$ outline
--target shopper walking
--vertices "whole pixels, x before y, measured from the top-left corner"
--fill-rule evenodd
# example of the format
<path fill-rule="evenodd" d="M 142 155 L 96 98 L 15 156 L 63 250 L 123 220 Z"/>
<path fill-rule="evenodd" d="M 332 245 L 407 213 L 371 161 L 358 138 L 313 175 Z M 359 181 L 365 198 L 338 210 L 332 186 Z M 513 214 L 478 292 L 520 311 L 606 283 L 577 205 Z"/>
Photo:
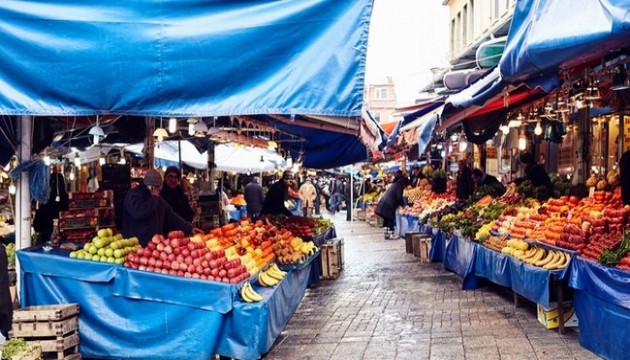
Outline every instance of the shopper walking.
<path fill-rule="evenodd" d="M 252 178 L 250 183 L 245 187 L 244 196 L 246 202 L 247 214 L 252 221 L 256 221 L 260 215 L 262 208 L 264 200 L 264 194 L 263 189 L 260 183 L 260 178 L 256 176 Z"/>
<path fill-rule="evenodd" d="M 299 189 L 298 194 L 300 198 L 304 217 L 308 217 L 312 216 L 314 206 L 317 195 L 317 192 L 310 178 L 308 178 L 301 186 Z"/>
<path fill-rule="evenodd" d="M 385 229 L 385 238 L 388 239 L 393 237 L 395 223 L 396 211 L 398 207 L 404 205 L 404 199 L 403 192 L 409 183 L 409 179 L 405 176 L 401 176 L 396 178 L 394 182 L 388 187 L 385 193 L 381 198 L 376 207 L 375 213 L 383 219 L 383 225 Z"/>

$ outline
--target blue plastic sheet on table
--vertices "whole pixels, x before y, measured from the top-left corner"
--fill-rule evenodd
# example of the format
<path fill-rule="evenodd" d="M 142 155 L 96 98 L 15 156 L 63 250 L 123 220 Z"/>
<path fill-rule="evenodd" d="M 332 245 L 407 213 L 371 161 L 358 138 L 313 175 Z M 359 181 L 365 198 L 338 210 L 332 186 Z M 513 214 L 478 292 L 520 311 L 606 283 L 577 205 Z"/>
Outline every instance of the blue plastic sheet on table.
<path fill-rule="evenodd" d="M 419 232 L 420 230 L 419 218 L 416 216 L 408 214 L 402 214 L 403 218 L 405 218 L 407 222 L 408 232 Z"/>
<path fill-rule="evenodd" d="M 306 288 L 310 270 L 308 266 L 300 270 L 291 270 L 275 288 L 265 288 L 254 286 L 255 291 L 259 293 L 265 300 L 257 303 L 248 303 L 240 301 L 235 302 L 233 311 L 226 316 L 221 334 L 221 340 L 217 348 L 217 354 L 227 357 L 246 360 L 253 359 L 259 359 L 261 355 L 268 352 L 303 298 Z"/>
<path fill-rule="evenodd" d="M 630 336 L 630 309 L 616 305 L 591 294 L 586 291 L 574 290 L 573 304 L 579 320 L 579 336 L 580 344 L 585 348 L 605 359 L 627 359 L 630 352 L 630 342 L 627 341 Z"/>
<path fill-rule="evenodd" d="M 235 221 L 239 221 L 241 220 L 243 216 L 247 216 L 247 214 L 246 207 L 244 206 L 239 209 L 232 210 L 228 211 L 229 219 Z"/>
<path fill-rule="evenodd" d="M 531 301 L 549 308 L 551 300 L 550 292 L 552 281 L 552 276 L 559 280 L 565 279 L 570 272 L 571 264 L 561 270 L 550 271 L 542 268 L 524 263 L 516 258 L 510 257 L 511 264 L 510 271 L 511 269 L 512 290 Z"/>
<path fill-rule="evenodd" d="M 462 289 L 466 290 L 478 288 L 478 279 L 475 274 L 475 263 L 478 244 L 466 240 L 453 234 L 446 247 L 444 258 L 444 268 L 457 274 L 463 279 Z"/>
<path fill-rule="evenodd" d="M 604 266 L 579 257 L 574 257 L 572 261 L 569 279 L 569 286 L 575 289 L 583 291 L 602 300 L 625 308 L 630 310 L 630 272 L 609 267 Z"/>
<path fill-rule="evenodd" d="M 512 286 L 511 271 L 511 265 L 510 256 L 494 251 L 484 246 L 478 246 L 477 251 L 477 256 L 475 266 L 475 274 L 479 277 L 485 278 L 496 284 L 509 288 Z"/>
<path fill-rule="evenodd" d="M 396 213 L 395 218 L 395 228 L 398 233 L 399 237 L 405 237 L 406 235 L 409 231 L 406 218 L 403 217 L 402 214 Z"/>
<path fill-rule="evenodd" d="M 432 262 L 439 262 L 443 261 L 446 247 L 445 236 L 443 232 L 439 229 L 433 234 L 431 241 L 431 247 L 429 253 L 429 260 Z M 435 230 L 437 229 L 432 229 Z"/>
<path fill-rule="evenodd" d="M 110 265 L 114 270 L 114 277 L 111 272 L 102 270 L 108 265 L 72 259 L 53 254 L 49 255 L 36 252 L 19 251 L 17 255 L 22 267 L 21 279 L 22 283 L 21 306 L 27 306 L 70 303 L 79 303 L 81 310 L 79 316 L 79 325 L 82 335 L 79 350 L 83 357 L 105 359 L 208 359 L 213 355 L 220 336 L 224 315 L 219 312 L 188 306 L 183 306 L 162 302 L 129 298 L 114 295 L 115 283 L 118 279 L 118 273 L 123 267 Z M 199 283 L 180 278 L 181 284 L 176 293 L 186 297 Z"/>

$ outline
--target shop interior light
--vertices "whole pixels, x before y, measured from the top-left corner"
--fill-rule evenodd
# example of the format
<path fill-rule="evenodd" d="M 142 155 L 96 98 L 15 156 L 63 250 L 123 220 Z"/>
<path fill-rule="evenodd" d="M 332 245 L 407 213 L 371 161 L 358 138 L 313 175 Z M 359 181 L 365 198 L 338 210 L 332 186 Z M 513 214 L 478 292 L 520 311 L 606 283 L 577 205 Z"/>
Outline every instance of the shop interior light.
<path fill-rule="evenodd" d="M 168 129 L 169 133 L 173 134 L 174 133 L 177 131 L 177 119 L 173 117 L 172 116 L 169 120 L 169 124 Z"/>
<path fill-rule="evenodd" d="M 277 149 L 278 145 L 275 141 L 270 140 L 267 144 L 268 144 L 268 149 L 273 150 Z"/>
<path fill-rule="evenodd" d="M 121 157 L 118 163 L 118 164 L 125 165 L 127 163 L 125 158 L 123 157 Z"/>
<path fill-rule="evenodd" d="M 73 161 L 76 167 L 79 168 L 81 165 L 81 161 L 80 157 L 78 153 L 75 153 L 74 159 Z"/>
<path fill-rule="evenodd" d="M 102 155 L 99 159 L 99 164 L 102 165 L 100 166 L 105 165 L 106 161 L 104 157 Z"/>
<path fill-rule="evenodd" d="M 464 136 L 460 137 L 459 146 L 459 150 L 460 152 L 464 152 L 467 151 L 468 147 L 468 143 L 465 138 L 466 137 L 462 137 Z"/>
<path fill-rule="evenodd" d="M 158 128 L 154 131 L 153 136 L 156 137 L 158 142 L 161 143 L 168 135 L 167 131 L 163 128 L 159 127 L 161 128 Z"/>
<path fill-rule="evenodd" d="M 527 146 L 527 140 L 524 134 L 525 133 L 521 133 L 518 140 L 518 148 L 521 152 L 522 151 L 526 150 Z"/>
<path fill-rule="evenodd" d="M 45 155 L 43 158 L 43 160 L 45 164 L 45 165 L 49 166 L 51 163 L 51 159 L 49 155 Z"/>
<path fill-rule="evenodd" d="M 504 135 L 508 135 L 510 131 L 510 129 L 509 125 L 501 125 L 499 129 L 500 129 L 500 130 Z"/>
<path fill-rule="evenodd" d="M 288 156 L 287 161 L 286 159 L 286 164 L 288 168 L 291 168 L 293 165 L 293 160 L 291 156 Z"/>
<path fill-rule="evenodd" d="M 14 184 L 10 184 L 8 188 L 9 194 L 14 195 L 16 194 L 16 188 Z"/>
<path fill-rule="evenodd" d="M 104 131 L 100 127 L 97 121 L 97 125 L 91 128 L 88 134 L 93 136 L 93 141 L 94 145 L 98 145 L 100 143 L 100 139 L 105 136 Z"/>
<path fill-rule="evenodd" d="M 213 123 L 211 128 L 207 129 L 207 135 L 211 136 L 216 134 L 220 132 L 220 129 L 216 127 L 216 122 L 218 119 L 217 115 L 213 117 Z"/>
<path fill-rule="evenodd" d="M 450 137 L 451 141 L 456 142 L 458 140 L 459 136 L 459 134 L 457 133 L 453 133 Z"/>
<path fill-rule="evenodd" d="M 191 137 L 192 136 L 195 134 L 194 125 L 199 121 L 195 118 L 192 117 L 187 119 L 188 127 L 188 133 Z"/>
<path fill-rule="evenodd" d="M 75 176 L 74 169 L 71 169 L 69 175 L 69 180 L 73 181 L 75 180 Z"/>
<path fill-rule="evenodd" d="M 522 121 L 520 120 L 512 119 L 514 120 L 510 120 L 507 126 L 509 132 L 509 128 L 517 128 L 521 127 L 522 123 Z"/>
<path fill-rule="evenodd" d="M 205 136 L 208 131 L 208 126 L 203 121 L 199 121 L 194 125 L 193 129 L 194 131 L 194 135 L 198 137 L 202 137 Z"/>
<path fill-rule="evenodd" d="M 536 135 L 540 136 L 543 132 L 542 126 L 540 121 L 538 121 L 534 130 L 535 135 Z"/>
<path fill-rule="evenodd" d="M 611 89 L 615 91 L 625 90 L 630 88 L 630 81 L 628 78 L 626 70 L 625 65 L 621 64 L 615 67 L 613 71 L 613 84 Z"/>

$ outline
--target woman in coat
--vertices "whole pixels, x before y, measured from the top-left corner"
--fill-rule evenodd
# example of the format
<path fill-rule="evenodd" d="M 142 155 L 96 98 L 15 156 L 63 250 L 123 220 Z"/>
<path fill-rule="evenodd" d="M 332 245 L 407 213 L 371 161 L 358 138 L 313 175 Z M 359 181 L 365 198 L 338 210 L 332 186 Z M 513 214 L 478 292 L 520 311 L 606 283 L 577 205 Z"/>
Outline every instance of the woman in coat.
<path fill-rule="evenodd" d="M 383 219 L 383 226 L 386 228 L 387 234 L 391 234 L 393 231 L 395 223 L 396 211 L 398 207 L 404 204 L 403 191 L 409 183 L 409 179 L 405 176 L 401 176 L 396 179 L 389 187 L 378 203 L 375 213 Z"/>

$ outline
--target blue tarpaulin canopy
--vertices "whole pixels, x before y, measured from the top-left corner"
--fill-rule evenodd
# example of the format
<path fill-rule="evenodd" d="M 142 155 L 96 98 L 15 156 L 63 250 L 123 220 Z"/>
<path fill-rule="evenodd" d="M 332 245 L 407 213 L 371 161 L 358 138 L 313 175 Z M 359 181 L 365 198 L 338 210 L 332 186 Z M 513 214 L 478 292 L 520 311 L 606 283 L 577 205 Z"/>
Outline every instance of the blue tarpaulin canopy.
<path fill-rule="evenodd" d="M 0 114 L 63 115 L 81 115 L 105 113 L 164 116 L 207 116 L 261 114 L 312 114 L 359 117 L 361 113 L 368 29 L 372 6 L 372 0 L 267 1 L 173 0 L 85 0 L 80 2 L 67 0 L 41 1 L 0 1 L 0 99 Z"/>
<path fill-rule="evenodd" d="M 560 69 L 565 69 L 597 59 L 610 53 L 630 46 L 630 0 L 519 0 L 516 6 L 505 49 L 499 65 L 502 77 L 508 82 L 525 81 L 550 73 L 557 74 Z"/>

